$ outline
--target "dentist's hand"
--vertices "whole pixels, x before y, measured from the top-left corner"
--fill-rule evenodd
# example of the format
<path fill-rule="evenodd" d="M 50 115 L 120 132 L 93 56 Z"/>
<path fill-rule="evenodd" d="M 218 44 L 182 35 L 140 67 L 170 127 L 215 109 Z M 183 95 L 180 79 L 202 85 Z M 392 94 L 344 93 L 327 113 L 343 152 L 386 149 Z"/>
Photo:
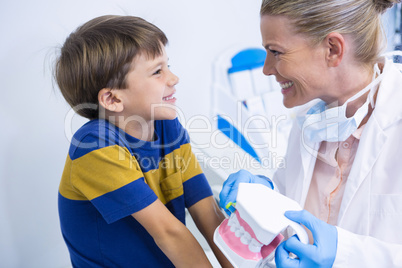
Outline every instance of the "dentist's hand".
<path fill-rule="evenodd" d="M 302 268 L 325 267 L 332 267 L 334 262 L 337 250 L 337 241 L 338 235 L 336 227 L 328 224 L 320 220 L 305 210 L 300 211 L 288 211 L 284 214 L 289 219 L 304 225 L 311 231 L 314 238 L 314 244 L 304 244 L 299 241 L 296 236 L 292 236 L 287 240 L 280 244 L 276 250 L 275 256 L 275 260 L 277 267 L 295 267 Z M 293 259 L 289 257 L 289 251 L 297 255 L 299 259 Z"/>
<path fill-rule="evenodd" d="M 225 182 L 224 182 L 222 190 L 219 196 L 220 200 L 219 204 L 225 211 L 229 216 L 231 213 L 227 208 L 226 210 L 226 205 L 230 202 L 234 203 L 236 200 L 238 189 L 239 183 L 257 183 L 265 185 L 272 189 L 273 189 L 273 185 L 269 178 L 261 175 L 254 175 L 249 172 L 245 170 L 241 170 L 236 173 L 231 174 Z"/>

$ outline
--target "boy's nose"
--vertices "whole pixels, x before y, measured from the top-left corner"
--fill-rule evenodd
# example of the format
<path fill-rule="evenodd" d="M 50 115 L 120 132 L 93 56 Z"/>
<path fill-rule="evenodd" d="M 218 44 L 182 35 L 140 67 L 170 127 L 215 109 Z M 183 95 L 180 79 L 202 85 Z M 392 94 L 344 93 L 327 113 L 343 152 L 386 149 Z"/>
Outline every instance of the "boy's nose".
<path fill-rule="evenodd" d="M 170 86 L 174 86 L 179 83 L 179 77 L 175 75 L 175 74 L 171 72 L 170 78 L 169 80 L 169 84 Z"/>

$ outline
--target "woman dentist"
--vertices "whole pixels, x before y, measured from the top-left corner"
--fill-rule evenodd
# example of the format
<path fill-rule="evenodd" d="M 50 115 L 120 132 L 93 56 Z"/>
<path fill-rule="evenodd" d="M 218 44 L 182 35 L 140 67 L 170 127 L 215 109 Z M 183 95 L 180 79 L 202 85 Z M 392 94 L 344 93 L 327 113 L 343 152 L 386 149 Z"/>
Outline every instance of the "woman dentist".
<path fill-rule="evenodd" d="M 261 30 L 263 45 L 268 52 L 263 71 L 267 75 L 274 75 L 281 86 L 284 105 L 289 108 L 306 104 L 313 100 L 317 100 L 306 113 L 298 117 L 290 135 L 285 168 L 277 170 L 272 180 L 275 190 L 299 202 L 305 210 L 298 212 L 286 212 L 287 217 L 306 226 L 311 232 L 311 245 L 304 245 L 295 236 L 288 239 L 277 248 L 275 259 L 277 267 L 402 267 L 402 73 L 392 61 L 380 56 L 384 43 L 381 21 L 381 14 L 401 0 L 263 0 L 261 8 Z M 269 180 L 243 170 L 229 176 L 224 185 L 219 199 L 222 207 L 235 200 L 239 182 L 261 183 L 270 186 Z M 289 258 L 289 252 L 296 254 L 298 259 Z"/>

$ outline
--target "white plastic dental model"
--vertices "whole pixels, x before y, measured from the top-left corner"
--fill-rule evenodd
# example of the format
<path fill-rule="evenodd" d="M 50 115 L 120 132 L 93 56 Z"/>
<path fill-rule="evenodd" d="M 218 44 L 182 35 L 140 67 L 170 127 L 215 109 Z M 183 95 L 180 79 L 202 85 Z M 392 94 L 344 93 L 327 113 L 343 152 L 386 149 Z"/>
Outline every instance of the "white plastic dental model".
<path fill-rule="evenodd" d="M 236 210 L 229 218 L 224 220 L 214 233 L 214 241 L 234 267 L 243 268 L 254 268 L 272 267 L 275 249 L 284 238 L 282 234 L 288 227 L 292 228 L 298 236 L 301 242 L 308 244 L 308 237 L 306 232 L 301 225 L 286 218 L 283 214 L 289 210 L 302 210 L 299 204 L 295 201 L 263 185 L 259 184 L 240 183 L 237 196 L 236 206 Z"/>

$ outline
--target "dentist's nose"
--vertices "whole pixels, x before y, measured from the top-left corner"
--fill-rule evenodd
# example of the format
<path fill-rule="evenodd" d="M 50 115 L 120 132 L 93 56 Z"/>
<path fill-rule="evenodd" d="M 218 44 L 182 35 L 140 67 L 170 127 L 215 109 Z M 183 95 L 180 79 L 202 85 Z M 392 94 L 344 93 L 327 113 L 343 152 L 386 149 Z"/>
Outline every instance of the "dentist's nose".
<path fill-rule="evenodd" d="M 275 75 L 277 73 L 275 65 L 275 59 L 274 59 L 268 55 L 270 54 L 268 53 L 265 59 L 263 69 L 263 73 L 268 76 L 271 75 Z"/>

